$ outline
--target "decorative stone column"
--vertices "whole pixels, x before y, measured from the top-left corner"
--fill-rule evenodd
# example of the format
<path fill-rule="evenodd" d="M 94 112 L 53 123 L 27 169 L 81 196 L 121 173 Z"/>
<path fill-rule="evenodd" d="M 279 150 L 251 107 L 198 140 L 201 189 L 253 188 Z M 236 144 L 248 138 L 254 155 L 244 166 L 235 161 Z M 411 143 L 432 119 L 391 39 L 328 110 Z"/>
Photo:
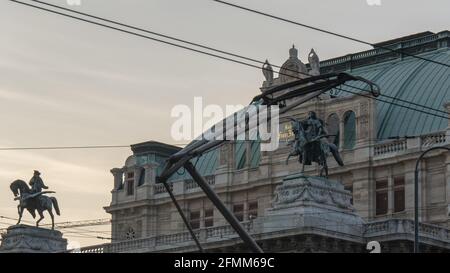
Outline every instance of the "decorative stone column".
<path fill-rule="evenodd" d="M 144 233 L 143 231 L 144 236 L 148 237 L 155 236 L 157 235 L 158 215 L 158 211 L 156 207 L 154 206 L 146 206 L 144 209 L 145 215 L 143 225 Z"/>
<path fill-rule="evenodd" d="M 123 175 L 124 171 L 123 168 L 115 168 L 110 170 L 114 177 L 114 186 L 112 192 L 111 190 L 112 195 L 112 199 L 111 204 L 117 204 L 118 200 L 118 193 L 119 188 L 123 185 L 124 181 L 123 180 Z"/>
<path fill-rule="evenodd" d="M 121 168 L 114 168 L 109 171 L 113 174 L 114 178 L 114 186 L 113 190 L 118 190 L 123 183 L 123 169 Z"/>
<path fill-rule="evenodd" d="M 407 216 L 411 219 L 413 219 L 414 215 L 414 186 L 415 172 L 414 174 L 415 168 L 415 160 L 409 160 L 404 163 L 404 167 L 405 189 L 405 209 Z M 419 195 L 419 200 L 421 199 Z M 420 217 L 420 212 L 419 215 Z"/>
<path fill-rule="evenodd" d="M 361 169 L 352 170 L 353 182 L 353 205 L 355 208 L 363 218 L 368 218 L 374 216 L 375 206 L 374 197 L 373 199 L 374 191 L 372 185 L 373 184 L 371 179 L 370 170 L 366 168 Z"/>
<path fill-rule="evenodd" d="M 356 118 L 356 137 L 357 141 L 356 144 L 360 146 L 369 143 L 371 137 L 370 132 L 371 134 L 370 125 L 369 101 L 362 101 L 359 106 L 359 114 Z"/>
<path fill-rule="evenodd" d="M 133 185 L 134 189 L 133 192 L 134 200 L 139 200 L 143 198 L 141 188 L 139 185 L 139 181 L 141 176 L 141 172 L 144 171 L 143 167 L 142 167 L 137 164 L 132 167 L 131 167 L 129 171 L 133 172 Z"/>
<path fill-rule="evenodd" d="M 145 178 L 144 185 L 152 185 L 155 183 L 156 179 L 156 170 L 159 165 L 160 164 L 154 163 L 149 163 L 142 166 L 145 170 Z"/>
<path fill-rule="evenodd" d="M 141 186 L 142 188 L 146 188 L 145 192 L 146 196 L 146 198 L 151 198 L 153 195 L 154 186 L 156 181 L 156 169 L 157 169 L 159 165 L 155 162 L 150 162 L 142 166 L 144 168 L 145 172 L 144 182 Z"/>
<path fill-rule="evenodd" d="M 0 246 L 0 253 L 50 253 L 67 252 L 67 240 L 62 237 L 62 233 L 59 231 L 24 225 L 16 225 L 8 227 L 6 234 L 2 234 L 2 243 Z"/>
<path fill-rule="evenodd" d="M 392 214 L 394 211 L 394 189 L 393 191 L 394 185 L 394 181 L 392 173 L 392 168 L 390 168 L 388 179 L 388 214 Z"/>
<path fill-rule="evenodd" d="M 344 148 L 344 139 L 345 135 L 344 130 L 344 116 L 342 115 L 339 119 L 339 151 L 342 151 Z"/>

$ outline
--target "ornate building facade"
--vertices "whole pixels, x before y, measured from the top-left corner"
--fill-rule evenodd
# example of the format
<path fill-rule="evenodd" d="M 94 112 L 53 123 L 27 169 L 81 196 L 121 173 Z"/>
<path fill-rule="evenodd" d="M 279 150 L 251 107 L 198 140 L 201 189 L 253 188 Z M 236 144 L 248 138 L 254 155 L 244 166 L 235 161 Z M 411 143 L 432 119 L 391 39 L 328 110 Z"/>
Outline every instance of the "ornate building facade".
<path fill-rule="evenodd" d="M 338 146 L 345 165 L 341 168 L 333 160 L 329 160 L 329 180 L 342 182 L 342 189 L 329 189 L 325 194 L 322 186 L 309 182 L 312 192 L 320 188 L 319 199 L 345 195 L 348 208 L 333 209 L 333 213 L 340 213 L 341 220 L 331 219 L 330 207 L 316 206 L 312 212 L 313 219 L 301 214 L 302 220 L 288 226 L 287 219 L 274 220 L 273 211 L 280 208 L 275 197 L 284 181 L 299 172 L 300 166 L 293 156 L 286 165 L 286 158 L 290 150 L 287 142 L 293 137 L 289 122 L 280 123 L 280 146 L 275 152 L 260 152 L 259 142 L 229 142 L 203 155 L 194 162 L 198 170 L 206 177 L 209 184 L 242 224 L 266 251 L 277 252 L 365 252 L 367 243 L 374 240 L 380 243 L 381 251 L 396 252 L 412 251 L 414 206 L 414 173 L 416 160 L 423 151 L 434 146 L 450 146 L 450 123 L 447 115 L 450 111 L 450 73 L 446 67 L 378 48 L 319 62 L 316 53 L 312 50 L 308 57 L 309 64 L 304 64 L 298 57 L 298 49 L 291 47 L 289 57 L 280 69 L 281 75 L 277 78 L 267 76 L 260 90 L 289 83 L 308 74 L 313 75 L 335 72 L 345 72 L 366 78 L 380 86 L 383 96 L 376 100 L 370 97 L 358 95 L 366 87 L 363 83 L 352 82 L 291 110 L 285 115 L 303 119 L 309 111 L 314 111 L 325 122 L 329 134 L 336 135 L 328 140 Z M 111 204 L 104 209 L 112 215 L 112 243 L 84 248 L 84 252 L 168 252 L 197 250 L 178 213 L 163 185 L 156 183 L 156 178 L 161 171 L 165 160 L 181 148 L 162 143 L 151 141 L 131 146 L 132 154 L 122 167 L 111 169 L 114 179 Z M 443 151 L 436 151 L 429 154 L 420 164 L 420 238 L 423 251 L 450 251 L 450 153 Z M 173 192 L 204 247 L 216 252 L 248 251 L 234 231 L 187 173 L 182 170 L 169 180 Z M 441 62 L 450 63 L 450 31 L 437 33 L 427 32 L 380 43 L 380 45 Z M 434 115 L 428 115 L 398 105 L 424 110 L 419 104 L 442 110 Z M 305 175 L 317 175 L 317 165 L 306 166 Z M 286 87 L 286 93 L 296 87 Z"/>

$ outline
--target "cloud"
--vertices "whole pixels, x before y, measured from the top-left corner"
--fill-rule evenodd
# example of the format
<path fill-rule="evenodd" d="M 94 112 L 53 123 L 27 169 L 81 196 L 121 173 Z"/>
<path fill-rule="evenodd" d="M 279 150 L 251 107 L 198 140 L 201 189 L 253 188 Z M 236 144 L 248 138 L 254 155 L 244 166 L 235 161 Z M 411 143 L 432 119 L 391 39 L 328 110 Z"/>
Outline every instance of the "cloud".
<path fill-rule="evenodd" d="M 80 194 L 90 194 L 94 193 L 104 195 L 107 187 L 104 183 L 94 183 L 94 181 L 104 181 L 109 174 L 107 170 L 97 169 L 60 160 L 57 160 L 31 152 L 25 151 L 5 151 L 1 152 L 8 155 L 0 157 L 0 165 L 5 166 L 10 166 L 9 170 L 4 168 L 0 169 L 0 183 L 2 187 L 16 179 L 29 180 L 33 169 L 40 169 L 44 176 L 46 183 L 54 189 L 60 188 L 64 188 L 65 191 Z M 38 167 L 42 166 L 44 169 Z M 29 167 L 34 166 L 34 168 Z M 76 176 L 72 174 L 77 174 Z"/>
<path fill-rule="evenodd" d="M 0 100 L 7 100 L 17 102 L 23 107 L 26 107 L 21 104 L 27 104 L 38 105 L 43 108 L 48 107 L 54 108 L 56 110 L 65 112 L 69 109 L 67 106 L 63 106 L 60 102 L 50 99 L 52 98 L 44 97 L 41 95 L 27 93 L 15 92 L 9 91 L 4 89 L 0 89 Z"/>

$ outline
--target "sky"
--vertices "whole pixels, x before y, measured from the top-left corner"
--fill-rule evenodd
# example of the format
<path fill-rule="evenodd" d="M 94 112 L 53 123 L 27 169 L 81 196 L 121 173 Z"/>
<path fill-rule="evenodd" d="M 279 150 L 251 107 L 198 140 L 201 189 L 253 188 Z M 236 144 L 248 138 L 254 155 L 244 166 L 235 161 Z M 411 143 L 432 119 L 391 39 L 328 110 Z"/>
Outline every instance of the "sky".
<path fill-rule="evenodd" d="M 260 70 L 213 58 L 45 12 L 4 0 L 0 1 L 0 148 L 19 147 L 106 145 L 128 145 L 151 140 L 175 144 L 183 144 L 172 139 L 170 131 L 174 119 L 170 114 L 173 107 L 180 104 L 193 105 L 194 97 L 203 97 L 203 104 L 234 105 L 245 105 L 257 94 L 264 78 Z M 250 57 L 280 65 L 288 58 L 288 50 L 294 43 L 299 51 L 299 58 L 306 62 L 309 51 L 313 47 L 321 60 L 370 49 L 365 45 L 253 14 L 206 0 L 81 0 L 80 6 L 69 6 L 67 0 L 47 0 L 47 2 Z M 42 173 L 42 178 L 58 198 L 62 213 L 57 222 L 105 218 L 110 217 L 102 208 L 110 203 L 113 180 L 110 169 L 123 166 L 125 160 L 131 153 L 129 148 L 113 149 L 0 151 L 0 216 L 17 217 L 17 206 L 8 185 L 15 179 L 29 180 L 36 168 Z M 378 42 L 425 31 L 437 32 L 450 29 L 450 1 L 382 0 L 380 5 L 368 5 L 373 0 L 264 0 L 231 1 L 232 2 L 290 19 L 371 42 Z M 80 229 L 67 231 L 64 236 L 73 244 L 88 245 L 107 242 L 92 237 L 99 236 L 107 237 L 110 226 L 84 227 L 83 229 L 97 232 L 84 232 Z M 0 228 L 4 228 L 14 222 L 0 218 Z M 31 222 L 31 216 L 25 212 L 24 219 Z M 45 224 L 51 219 L 46 215 Z"/>

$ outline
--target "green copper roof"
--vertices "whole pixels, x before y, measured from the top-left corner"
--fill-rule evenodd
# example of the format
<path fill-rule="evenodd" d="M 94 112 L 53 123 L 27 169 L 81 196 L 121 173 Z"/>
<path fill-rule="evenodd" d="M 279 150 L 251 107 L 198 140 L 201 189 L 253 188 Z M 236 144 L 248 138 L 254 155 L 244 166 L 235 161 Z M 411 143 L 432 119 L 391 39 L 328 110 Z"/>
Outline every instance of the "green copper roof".
<path fill-rule="evenodd" d="M 245 141 L 237 141 L 235 147 L 235 159 L 236 157 L 235 168 L 237 169 L 241 169 L 247 167 L 246 156 L 247 148 L 251 149 L 250 150 L 249 153 L 250 157 L 248 167 L 253 168 L 258 166 L 260 161 L 261 156 L 260 149 L 260 141 L 251 141 L 249 146 L 247 146 L 247 142 Z"/>
<path fill-rule="evenodd" d="M 342 71 L 361 76 L 374 82 L 380 86 L 382 94 L 445 111 L 443 104 L 450 100 L 450 68 L 441 65 L 411 57 L 402 58 L 396 53 L 390 53 L 380 49 L 375 49 L 326 60 L 321 62 L 321 73 L 337 72 Z M 377 139 L 381 140 L 391 137 L 414 136 L 444 130 L 448 123 L 447 119 L 429 115 L 387 103 L 377 101 Z M 384 46 L 406 50 L 412 54 L 443 63 L 450 64 L 450 31 L 445 31 L 435 34 L 428 32 L 384 42 Z M 161 148 L 159 143 L 150 142 L 134 145 L 133 150 L 138 158 L 138 165 L 150 161 L 158 162 L 160 166 L 157 170 L 157 174 L 159 175 L 169 154 L 175 152 L 178 148 L 171 146 Z M 256 141 L 248 145 L 244 142 L 238 141 L 235 146 L 236 168 L 251 167 L 258 167 L 261 158 L 260 142 Z M 218 157 L 219 149 L 217 148 L 192 161 L 202 175 L 213 175 L 218 165 Z M 171 181 L 178 181 L 192 178 L 183 168 L 169 179 Z M 368 89 L 363 82 L 349 82 L 348 84 L 355 87 Z M 379 98 L 384 100 L 393 101 L 398 104 L 406 105 L 405 103 L 384 97 Z M 362 91 L 346 86 L 340 88 L 358 92 Z M 246 162 L 246 149 L 250 149 L 249 163 Z M 338 95 L 348 96 L 352 94 L 342 92 Z M 436 113 L 442 116 L 447 116 L 441 113 Z"/>
<path fill-rule="evenodd" d="M 195 166 L 201 175 L 206 176 L 214 174 L 218 164 L 218 156 L 219 150 L 215 149 L 208 152 L 197 158 L 192 159 L 191 161 Z M 180 168 L 179 171 L 174 174 L 170 177 L 169 181 L 178 181 L 188 179 L 192 179 L 190 175 L 184 168 Z"/>
<path fill-rule="evenodd" d="M 407 57 L 402 60 L 400 58 L 386 62 L 361 67 L 348 72 L 354 75 L 358 75 L 368 79 L 374 82 L 380 86 L 382 94 L 387 95 L 445 111 L 443 104 L 450 100 L 450 69 L 444 66 L 415 58 Z M 390 137 L 401 136 L 414 136 L 446 129 L 448 123 L 447 119 L 442 118 L 429 115 L 387 103 L 378 101 L 377 104 L 377 138 L 380 140 Z M 425 58 L 430 59 L 444 63 L 450 64 L 450 48 L 443 48 L 437 50 L 418 55 Z M 367 88 L 364 83 L 356 82 L 351 82 L 349 85 L 362 88 Z M 395 102 L 402 105 L 406 105 L 405 103 L 397 101 L 384 97 L 379 97 L 381 99 Z M 353 89 L 347 86 L 343 86 L 340 88 L 352 90 L 354 92 L 360 92 L 360 90 Z M 412 105 L 413 109 L 419 107 Z M 435 113 L 441 115 L 446 115 L 441 113 Z"/>

